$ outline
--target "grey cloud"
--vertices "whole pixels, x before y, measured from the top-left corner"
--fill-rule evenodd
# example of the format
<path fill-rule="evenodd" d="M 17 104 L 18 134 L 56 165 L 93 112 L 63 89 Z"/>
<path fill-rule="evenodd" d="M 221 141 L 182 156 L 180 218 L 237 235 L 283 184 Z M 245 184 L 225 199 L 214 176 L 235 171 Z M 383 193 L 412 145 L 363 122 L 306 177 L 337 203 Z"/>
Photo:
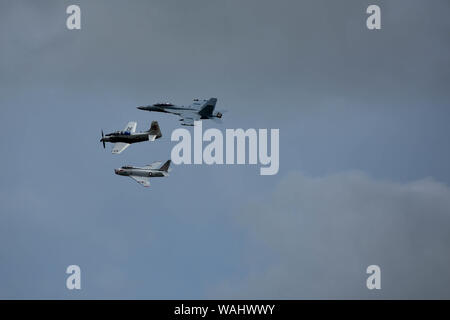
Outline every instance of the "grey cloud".
<path fill-rule="evenodd" d="M 253 298 L 392 298 L 407 299 L 450 298 L 450 276 L 448 272 L 450 237 L 448 226 L 450 221 L 450 187 L 430 178 L 406 183 L 398 183 L 374 179 L 361 172 L 354 171 L 321 177 L 309 177 L 297 172 L 290 173 L 277 185 L 272 196 L 254 203 L 240 212 L 236 218 L 240 226 L 247 231 L 254 245 L 247 248 L 248 276 L 238 281 L 223 282 L 214 293 L 226 297 Z M 366 287 L 366 267 L 373 264 L 380 265 L 382 274 L 382 291 L 369 291 Z"/>
<path fill-rule="evenodd" d="M 217 1 L 194 0 L 187 3 L 176 1 L 138 1 L 131 3 L 116 1 L 101 2 L 81 1 L 83 24 L 81 32 L 65 31 L 65 3 L 39 9 L 30 4 L 12 2 L 5 11 L 7 19 L 2 19 L 3 41 L 10 44 L 2 53 L 2 67 L 9 71 L 4 76 L 15 82 L 33 84 L 50 81 L 54 87 L 69 87 L 73 90 L 96 90 L 103 92 L 130 87 L 123 95 L 133 97 L 137 103 L 147 99 L 172 98 L 170 99 L 192 98 L 192 92 L 218 92 L 227 103 L 239 106 L 243 114 L 257 111 L 268 115 L 272 109 L 263 106 L 284 105 L 283 110 L 317 108 L 333 99 L 343 99 L 364 105 L 367 101 L 377 101 L 377 105 L 392 108 L 399 103 L 407 103 L 413 97 L 423 102 L 448 99 L 448 71 L 442 67 L 450 63 L 450 45 L 447 39 L 450 23 L 446 16 L 449 6 L 448 1 L 434 1 L 432 6 L 423 1 L 377 1 L 382 8 L 382 30 L 373 33 L 365 28 L 365 9 L 373 2 L 352 0 L 342 1 Z M 287 113 L 280 113 L 281 118 L 289 117 Z M 32 70 L 33 76 L 26 75 Z"/>

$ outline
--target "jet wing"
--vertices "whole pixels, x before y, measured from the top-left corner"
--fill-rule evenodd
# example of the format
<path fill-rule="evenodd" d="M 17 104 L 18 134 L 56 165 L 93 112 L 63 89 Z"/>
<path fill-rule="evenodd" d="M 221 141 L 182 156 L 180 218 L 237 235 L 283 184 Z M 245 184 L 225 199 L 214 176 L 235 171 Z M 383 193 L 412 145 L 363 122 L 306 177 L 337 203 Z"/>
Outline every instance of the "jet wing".
<path fill-rule="evenodd" d="M 159 168 L 162 162 L 161 161 L 158 161 L 154 162 L 148 165 L 144 166 L 144 168 L 149 169 L 154 169 Z"/>
<path fill-rule="evenodd" d="M 194 121 L 196 121 L 200 120 L 201 116 L 197 113 L 196 113 L 188 112 L 190 113 L 186 113 L 179 115 L 183 118 L 179 121 L 183 121 L 182 122 L 181 124 L 187 126 L 194 126 Z"/>
<path fill-rule="evenodd" d="M 138 122 L 129 122 L 125 128 L 124 131 L 128 132 L 133 133 L 136 131 L 137 123 Z"/>
<path fill-rule="evenodd" d="M 194 126 L 194 120 L 190 118 L 184 118 L 186 119 L 181 119 L 182 123 L 181 121 L 181 125 L 188 126 Z"/>
<path fill-rule="evenodd" d="M 149 177 L 145 177 L 129 175 L 131 176 L 128 176 L 140 184 L 145 187 L 149 187 L 150 185 L 150 179 Z"/>
<path fill-rule="evenodd" d="M 113 148 L 112 151 L 113 154 L 119 154 L 127 148 L 130 144 L 121 142 L 116 142 L 118 143 L 115 143 Z"/>

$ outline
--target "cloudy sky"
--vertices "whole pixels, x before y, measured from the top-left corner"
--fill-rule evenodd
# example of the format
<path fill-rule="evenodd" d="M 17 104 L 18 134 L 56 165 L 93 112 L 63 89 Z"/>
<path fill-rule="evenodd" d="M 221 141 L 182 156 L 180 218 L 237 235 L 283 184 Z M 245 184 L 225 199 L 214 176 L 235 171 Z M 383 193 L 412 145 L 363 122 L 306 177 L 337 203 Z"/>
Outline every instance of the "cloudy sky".
<path fill-rule="evenodd" d="M 359 1 L 230 0 L 150 1 L 0 1 L 0 119 L 2 124 L 0 198 L 0 298 L 122 298 L 151 299 L 258 298 L 318 299 L 450 298 L 450 149 L 450 81 L 449 2 L 445 0 Z M 217 109 L 227 109 L 222 126 L 204 121 L 203 128 L 280 128 L 280 172 L 273 176 L 259 176 L 259 166 L 178 165 L 167 179 L 154 179 L 147 190 L 128 178 L 114 175 L 113 169 L 126 164 L 141 165 L 169 158 L 173 145 L 169 134 L 180 125 L 175 116 L 143 112 L 134 107 L 163 100 L 185 105 L 195 98 L 218 97 Z M 138 121 L 138 130 L 146 130 L 153 119 L 159 121 L 164 137 L 156 142 L 136 144 L 115 157 L 99 143 L 101 128 L 106 132 L 121 129 L 132 120 Z M 366 7 L 377 3 L 382 9 L 382 30 L 370 31 L 366 28 Z M 82 290 L 66 290 L 66 267 L 72 264 L 81 266 Z M 69 31 L 66 27 L 66 8 L 73 3 L 81 6 L 81 30 Z M 373 264 L 381 266 L 381 290 L 366 289 L 366 267 Z"/>

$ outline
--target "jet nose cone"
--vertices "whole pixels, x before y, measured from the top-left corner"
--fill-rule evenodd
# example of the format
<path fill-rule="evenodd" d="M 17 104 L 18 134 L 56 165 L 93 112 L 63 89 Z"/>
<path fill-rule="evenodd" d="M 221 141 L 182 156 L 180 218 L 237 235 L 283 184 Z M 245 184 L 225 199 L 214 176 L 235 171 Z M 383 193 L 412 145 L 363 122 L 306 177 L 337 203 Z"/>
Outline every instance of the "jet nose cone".
<path fill-rule="evenodd" d="M 141 110 L 145 110 L 145 106 L 138 106 L 137 109 Z"/>

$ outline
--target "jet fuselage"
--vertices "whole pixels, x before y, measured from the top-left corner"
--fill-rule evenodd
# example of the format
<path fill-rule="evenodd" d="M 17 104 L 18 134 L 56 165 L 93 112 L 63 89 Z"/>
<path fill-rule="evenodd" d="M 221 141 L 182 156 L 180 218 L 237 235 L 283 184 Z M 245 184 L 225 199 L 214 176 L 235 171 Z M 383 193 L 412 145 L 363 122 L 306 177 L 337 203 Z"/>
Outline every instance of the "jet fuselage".
<path fill-rule="evenodd" d="M 136 109 L 148 111 L 174 114 L 181 117 L 182 125 L 192 126 L 194 121 L 204 119 L 209 119 L 222 118 L 222 112 L 214 112 L 215 106 L 217 102 L 217 98 L 211 98 L 208 100 L 203 100 L 195 99 L 193 103 L 189 106 L 180 106 L 169 103 L 157 103 L 152 105 L 140 106 Z"/>
<path fill-rule="evenodd" d="M 169 113 L 177 113 L 177 110 L 179 110 L 186 111 L 184 110 L 193 111 L 198 111 L 197 109 L 181 106 L 172 106 L 174 105 L 166 106 L 160 106 L 151 105 L 147 106 L 143 106 L 137 107 L 138 109 L 147 111 L 151 111 Z"/>
<path fill-rule="evenodd" d="M 159 170 L 152 169 L 148 169 L 137 167 L 122 167 L 118 169 L 115 169 L 115 173 L 118 175 L 127 176 L 131 176 L 150 177 L 163 177 L 165 176 L 163 172 Z"/>

